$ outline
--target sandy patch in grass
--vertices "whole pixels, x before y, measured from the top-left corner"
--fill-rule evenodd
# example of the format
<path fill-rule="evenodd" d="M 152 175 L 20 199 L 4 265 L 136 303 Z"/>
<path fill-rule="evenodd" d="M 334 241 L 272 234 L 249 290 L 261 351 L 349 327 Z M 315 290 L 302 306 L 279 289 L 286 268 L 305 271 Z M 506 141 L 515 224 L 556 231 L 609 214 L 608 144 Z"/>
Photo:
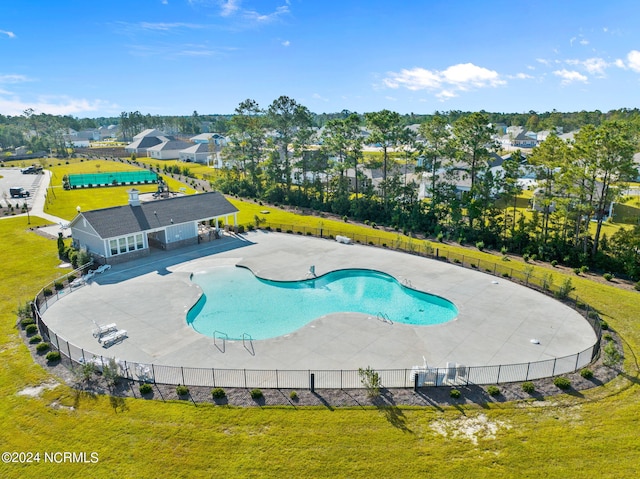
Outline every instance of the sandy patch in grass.
<path fill-rule="evenodd" d="M 23 390 L 17 392 L 16 394 L 20 396 L 37 397 L 45 390 L 57 388 L 58 384 L 57 382 L 48 382 L 42 384 L 38 386 L 24 388 Z"/>
<path fill-rule="evenodd" d="M 445 437 L 460 438 L 464 438 L 476 445 L 478 444 L 478 438 L 489 439 L 495 439 L 495 436 L 500 428 L 509 429 L 512 427 L 507 423 L 500 420 L 490 421 L 484 413 L 476 416 L 461 416 L 455 419 L 440 419 L 431 424 L 431 428 L 437 433 Z"/>

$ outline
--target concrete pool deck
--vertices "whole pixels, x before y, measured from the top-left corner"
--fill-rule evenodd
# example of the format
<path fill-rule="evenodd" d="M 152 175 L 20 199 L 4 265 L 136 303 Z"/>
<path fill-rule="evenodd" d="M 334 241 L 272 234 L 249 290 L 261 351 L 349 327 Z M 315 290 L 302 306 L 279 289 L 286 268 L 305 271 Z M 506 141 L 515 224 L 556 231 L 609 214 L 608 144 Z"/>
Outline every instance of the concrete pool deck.
<path fill-rule="evenodd" d="M 43 315 L 48 326 L 62 338 L 90 353 L 131 361 L 161 365 L 223 369 L 290 370 L 346 370 L 369 366 L 378 369 L 402 369 L 423 364 L 423 355 L 430 366 L 443 367 L 449 362 L 473 366 L 526 363 L 571 355 L 590 348 L 596 341 L 595 333 L 585 319 L 570 307 L 534 291 L 501 278 L 438 261 L 363 245 L 347 245 L 330 240 L 271 232 L 257 231 L 171 252 L 156 252 L 143 259 L 117 265 L 50 306 Z M 191 273 L 234 263 L 247 266 L 259 277 L 278 280 L 305 280 L 312 264 L 318 276 L 336 269 L 361 268 L 383 271 L 416 289 L 444 297 L 457 305 L 459 316 L 451 322 L 430 326 L 411 326 L 396 322 L 391 324 L 363 314 L 343 313 L 324 316 L 287 335 L 272 339 L 248 342 L 215 340 L 195 332 L 186 322 L 186 314 L 202 292 L 190 279 Z M 126 340 L 104 349 L 93 336 L 94 321 L 99 324 L 115 323 L 129 333 Z M 225 298 L 207 298 L 216 302 Z"/>

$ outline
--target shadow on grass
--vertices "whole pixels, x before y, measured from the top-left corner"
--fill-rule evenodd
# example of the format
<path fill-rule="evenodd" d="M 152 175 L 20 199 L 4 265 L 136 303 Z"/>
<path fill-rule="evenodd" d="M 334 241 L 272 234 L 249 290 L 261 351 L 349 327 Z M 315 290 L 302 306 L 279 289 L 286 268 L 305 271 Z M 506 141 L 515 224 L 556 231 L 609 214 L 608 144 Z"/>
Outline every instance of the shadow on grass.
<path fill-rule="evenodd" d="M 312 392 L 312 393 L 321 404 L 329 410 L 332 411 L 335 409 L 328 401 L 319 394 L 316 392 Z"/>
<path fill-rule="evenodd" d="M 373 400 L 374 403 L 380 412 L 384 414 L 386 420 L 394 427 L 404 432 L 412 433 L 413 432 L 407 425 L 407 420 L 402 411 L 396 404 L 388 390 L 383 389 L 378 397 Z"/>

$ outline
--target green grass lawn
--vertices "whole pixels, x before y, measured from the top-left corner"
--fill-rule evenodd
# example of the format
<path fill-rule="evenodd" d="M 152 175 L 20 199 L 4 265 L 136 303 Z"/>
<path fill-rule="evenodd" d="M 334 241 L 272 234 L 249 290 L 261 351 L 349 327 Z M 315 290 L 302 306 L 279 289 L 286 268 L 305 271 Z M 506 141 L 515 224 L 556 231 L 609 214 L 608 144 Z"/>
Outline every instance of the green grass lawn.
<path fill-rule="evenodd" d="M 68 174 L 98 173 L 141 170 L 140 168 L 130 164 L 116 161 L 71 159 L 67 161 L 60 161 L 50 167 L 52 174 L 52 180 L 47 193 L 47 199 L 45 205 L 45 212 L 67 220 L 72 220 L 76 215 L 78 206 L 84 211 L 127 204 L 128 200 L 127 191 L 134 187 L 142 193 L 156 192 L 157 188 L 155 184 L 128 186 L 118 186 L 83 188 L 68 190 L 62 189 L 63 177 Z M 188 194 L 192 194 L 195 190 L 166 175 L 161 175 L 172 191 L 179 191 L 183 186 Z"/>
<path fill-rule="evenodd" d="M 355 408 L 345 409 L 278 407 L 232 408 L 178 401 L 150 401 L 85 395 L 61 385 L 34 398 L 16 394 L 23 389 L 53 380 L 47 372 L 33 362 L 14 325 L 16 307 L 46 283 L 66 271 L 57 267 L 56 243 L 27 230 L 25 217 L 0 220 L 0 243 L 4 248 L 0 300 L 0 398 L 0 441 L 3 451 L 98 452 L 98 464 L 0 464 L 0 478 L 82 477 L 286 477 L 463 477 L 468 478 L 637 477 L 640 459 L 637 435 L 640 406 L 637 365 L 633 354 L 640 341 L 640 293 L 618 289 L 572 275 L 577 293 L 598 309 L 627 342 L 625 365 L 629 374 L 594 390 L 529 402 L 437 408 Z M 265 208 L 272 222 L 340 227 L 347 233 L 369 228 L 313 216 L 298 216 L 272 208 L 232 200 L 241 210 L 241 222 L 249 222 Z M 465 255 L 496 260 L 496 256 L 475 250 L 464 250 Z M 554 271 L 557 284 L 563 275 L 543 265 L 535 265 L 536 271 Z M 528 265 L 512 260 L 510 266 L 523 269 Z M 113 200 L 106 196 L 99 207 L 109 206 Z M 375 231 L 397 239 L 397 233 Z M 76 199 L 65 198 L 52 202 L 68 202 Z M 456 252 L 455 245 L 440 245 Z M 31 224 L 45 224 L 34 217 Z"/>

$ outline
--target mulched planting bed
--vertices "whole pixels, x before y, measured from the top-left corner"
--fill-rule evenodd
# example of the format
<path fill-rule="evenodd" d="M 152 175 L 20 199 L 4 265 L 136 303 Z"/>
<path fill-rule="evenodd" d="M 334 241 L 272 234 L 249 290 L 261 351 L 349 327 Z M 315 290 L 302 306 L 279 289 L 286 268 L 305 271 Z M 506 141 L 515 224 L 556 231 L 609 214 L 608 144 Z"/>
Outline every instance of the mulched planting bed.
<path fill-rule="evenodd" d="M 581 397 L 581 391 L 601 385 L 614 379 L 622 370 L 603 365 L 601 357 L 588 367 L 594 374 L 590 379 L 583 378 L 579 371 L 564 376 L 570 380 L 571 388 L 563 390 L 553 384 L 553 378 L 534 380 L 535 391 L 531 394 L 522 391 L 522 383 L 507 383 L 497 385 L 501 393 L 491 396 L 487 391 L 488 385 L 455 386 L 462 393 L 456 400 L 449 395 L 453 387 L 448 386 L 419 388 L 417 392 L 412 389 L 381 389 L 380 397 L 370 398 L 366 389 L 341 389 L 295 390 L 295 398 L 291 398 L 292 389 L 261 389 L 262 399 L 251 398 L 251 389 L 239 388 L 224 388 L 225 399 L 213 399 L 210 387 L 188 386 L 189 392 L 186 396 L 177 396 L 176 385 L 153 384 L 151 393 L 142 396 L 139 390 L 140 382 L 120 378 L 115 386 L 109 386 L 100 373 L 93 374 L 89 380 L 81 379 L 78 373 L 70 370 L 66 359 L 52 364 L 48 363 L 45 355 L 36 353 L 36 344 L 30 344 L 24 330 L 17 326 L 34 360 L 62 381 L 79 391 L 91 395 L 95 394 L 163 401 L 177 400 L 196 405 L 204 404 L 239 407 L 292 407 L 317 406 L 329 408 L 374 406 L 379 407 L 412 406 L 425 406 L 438 407 L 510 402 L 511 401 L 538 400 L 564 393 Z M 618 335 L 613 331 L 608 331 L 621 355 L 622 349 Z M 603 339 L 602 347 L 608 342 Z"/>

